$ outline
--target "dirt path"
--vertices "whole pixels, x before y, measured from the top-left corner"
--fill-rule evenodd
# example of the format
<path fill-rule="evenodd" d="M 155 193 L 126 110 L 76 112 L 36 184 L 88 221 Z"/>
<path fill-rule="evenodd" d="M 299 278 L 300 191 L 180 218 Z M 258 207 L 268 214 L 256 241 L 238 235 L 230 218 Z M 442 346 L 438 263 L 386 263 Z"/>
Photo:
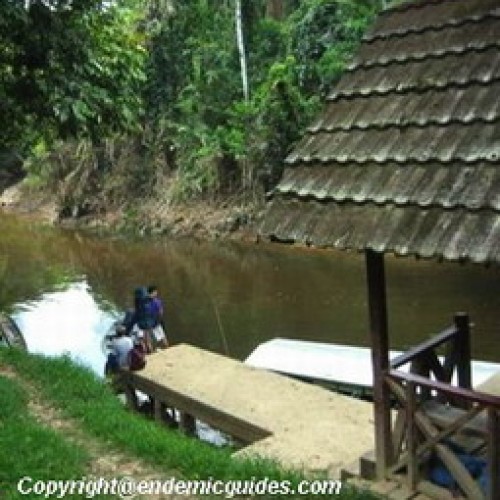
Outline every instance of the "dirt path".
<path fill-rule="evenodd" d="M 7 366 L 0 366 L 0 374 L 17 382 L 27 393 L 29 398 L 28 409 L 31 415 L 42 425 L 48 427 L 61 434 L 67 441 L 71 442 L 84 449 L 90 457 L 87 473 L 89 477 L 104 478 L 110 479 L 124 477 L 132 477 L 135 481 L 148 480 L 166 480 L 179 474 L 157 470 L 137 458 L 118 450 L 83 431 L 75 421 L 62 415 L 61 411 L 41 400 L 35 387 L 21 377 L 11 368 Z M 188 500 L 195 497 L 172 495 L 158 495 L 153 494 L 143 497 L 152 500 L 168 499 L 173 500 Z M 134 498 L 142 498 L 139 495 Z"/>

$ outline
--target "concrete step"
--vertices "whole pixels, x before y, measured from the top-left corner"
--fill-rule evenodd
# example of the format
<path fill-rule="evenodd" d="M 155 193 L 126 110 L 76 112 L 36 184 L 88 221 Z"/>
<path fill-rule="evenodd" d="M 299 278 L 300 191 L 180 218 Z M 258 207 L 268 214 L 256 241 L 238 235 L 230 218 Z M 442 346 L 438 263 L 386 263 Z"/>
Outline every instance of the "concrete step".
<path fill-rule="evenodd" d="M 371 451 L 366 452 L 360 457 L 359 462 L 359 474 L 362 479 L 370 480 L 374 480 L 376 477 L 376 465 L 375 454 L 374 450 L 369 450 Z"/>
<path fill-rule="evenodd" d="M 347 481 L 352 478 L 360 478 L 360 460 L 358 459 L 353 462 L 341 468 L 340 473 L 340 480 L 343 482 Z"/>

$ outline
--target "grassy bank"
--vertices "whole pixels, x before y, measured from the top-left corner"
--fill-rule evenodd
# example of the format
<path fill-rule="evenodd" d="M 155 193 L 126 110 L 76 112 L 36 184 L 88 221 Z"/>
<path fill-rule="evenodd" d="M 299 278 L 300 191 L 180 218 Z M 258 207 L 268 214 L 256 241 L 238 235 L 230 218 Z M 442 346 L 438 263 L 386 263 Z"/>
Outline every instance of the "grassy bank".
<path fill-rule="evenodd" d="M 0 349 L 0 365 L 8 365 L 20 376 L 39 390 L 41 397 L 55 407 L 59 408 L 64 416 L 73 420 L 90 436 L 127 452 L 171 475 L 174 470 L 176 476 L 191 479 L 215 478 L 223 480 L 261 478 L 289 480 L 296 485 L 304 477 L 298 472 L 284 470 L 271 461 L 233 459 L 229 450 L 218 449 L 195 439 L 187 438 L 177 431 L 164 428 L 136 414 L 126 410 L 106 385 L 91 372 L 76 365 L 67 358 L 47 358 L 7 349 Z M 0 458 L 1 482 L 11 485 L 31 470 L 33 477 L 69 477 L 82 477 L 85 457 L 81 451 L 67 444 L 61 436 L 56 439 L 49 439 L 45 434 L 48 430 L 40 429 L 26 412 L 26 396 L 9 380 L 1 379 L 0 394 L 5 401 L 0 401 L 0 424 L 9 422 L 9 426 L 0 425 L 0 445 L 3 450 L 15 448 L 26 451 L 16 457 L 17 465 L 12 467 L 8 453 L 2 453 Z M 354 499 L 368 498 L 366 494 L 345 488 L 339 498 Z M 30 464 L 35 449 L 44 459 L 44 468 L 38 469 L 38 463 Z M 276 495 L 272 498 L 295 498 L 290 495 L 282 497 Z M 323 498 L 318 495 L 302 498 Z M 58 465 L 62 460 L 64 467 Z"/>
<path fill-rule="evenodd" d="M 82 477 L 85 472 L 85 465 L 88 458 L 85 450 L 73 444 L 69 443 L 59 434 L 48 428 L 40 426 L 28 412 L 26 392 L 13 380 L 0 376 L 0 498 L 5 499 L 22 498 L 17 491 L 16 485 L 21 478 L 29 477 L 43 480 Z M 67 498 L 80 498 L 76 496 L 67 496 Z"/>

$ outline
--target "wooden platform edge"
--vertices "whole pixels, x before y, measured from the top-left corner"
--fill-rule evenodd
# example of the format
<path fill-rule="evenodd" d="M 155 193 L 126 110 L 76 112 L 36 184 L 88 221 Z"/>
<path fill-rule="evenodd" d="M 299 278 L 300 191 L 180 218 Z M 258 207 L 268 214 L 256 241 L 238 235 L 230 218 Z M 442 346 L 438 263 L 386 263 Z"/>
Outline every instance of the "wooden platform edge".
<path fill-rule="evenodd" d="M 139 372 L 122 371 L 120 376 L 122 383 L 130 388 L 136 389 L 150 396 L 156 400 L 167 405 L 174 407 L 181 412 L 195 417 L 209 425 L 242 441 L 246 444 L 253 443 L 262 439 L 271 436 L 272 432 L 247 421 L 242 419 L 188 396 L 182 394 L 172 389 L 156 384 L 141 376 Z"/>

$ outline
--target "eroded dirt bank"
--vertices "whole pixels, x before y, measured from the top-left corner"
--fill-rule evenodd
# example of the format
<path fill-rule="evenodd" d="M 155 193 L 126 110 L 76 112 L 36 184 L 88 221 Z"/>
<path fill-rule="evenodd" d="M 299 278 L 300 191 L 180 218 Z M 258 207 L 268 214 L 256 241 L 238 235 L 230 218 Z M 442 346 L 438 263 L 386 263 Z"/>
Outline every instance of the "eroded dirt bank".
<path fill-rule="evenodd" d="M 100 213 L 76 214 L 68 216 L 61 216 L 56 200 L 51 194 L 25 187 L 21 182 L 2 189 L 0 185 L 0 208 L 5 212 L 28 216 L 50 224 L 97 231 L 104 233 L 127 233 L 173 237 L 193 237 L 207 239 L 228 238 L 250 241 L 258 240 L 257 229 L 264 210 L 264 201 L 256 199 L 244 202 L 241 198 L 234 197 L 228 200 L 199 200 L 181 204 L 165 204 L 155 200 L 137 200 L 134 207 L 111 208 Z"/>

